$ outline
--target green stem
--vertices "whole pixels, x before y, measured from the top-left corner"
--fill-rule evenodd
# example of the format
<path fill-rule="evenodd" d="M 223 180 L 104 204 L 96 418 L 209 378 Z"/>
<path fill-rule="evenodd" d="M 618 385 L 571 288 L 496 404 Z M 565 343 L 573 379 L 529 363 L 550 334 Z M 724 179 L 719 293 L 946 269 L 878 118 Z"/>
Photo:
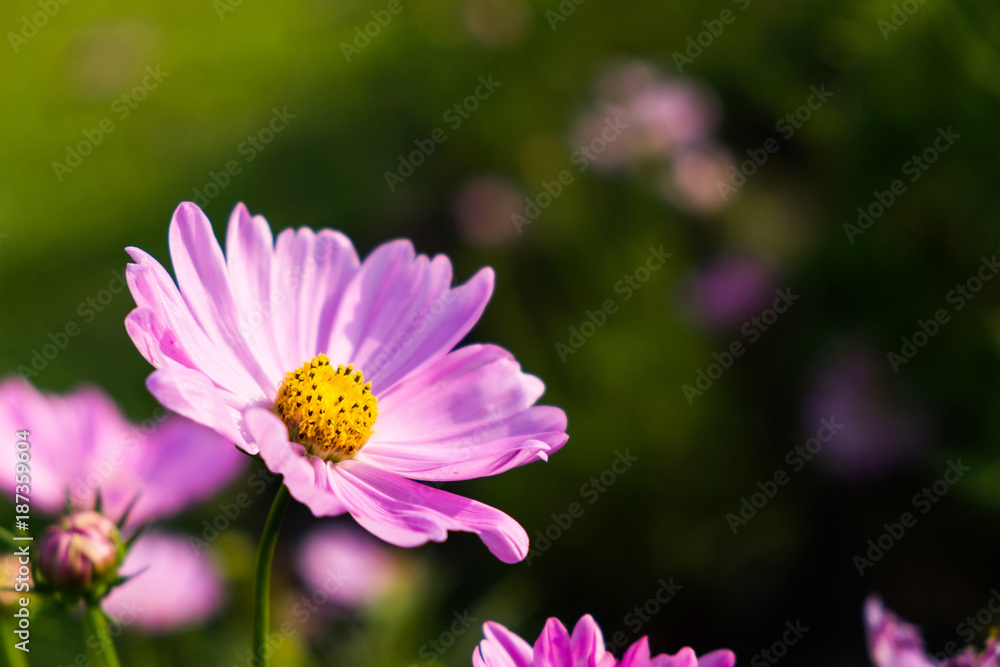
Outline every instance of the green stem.
<path fill-rule="evenodd" d="M 291 497 L 286 486 L 282 485 L 276 495 L 268 516 L 261 539 L 256 559 L 254 579 L 255 583 L 254 602 L 253 652 L 262 667 L 267 667 L 270 663 L 265 650 L 269 630 L 270 592 L 270 577 L 272 560 L 282 519 Z"/>
<path fill-rule="evenodd" d="M 113 642 L 108 630 L 107 620 L 101 608 L 99 603 L 92 603 L 88 602 L 86 606 L 86 618 L 90 627 L 90 631 L 96 636 L 99 642 L 101 659 L 106 667 L 120 667 L 120 665 Z"/>

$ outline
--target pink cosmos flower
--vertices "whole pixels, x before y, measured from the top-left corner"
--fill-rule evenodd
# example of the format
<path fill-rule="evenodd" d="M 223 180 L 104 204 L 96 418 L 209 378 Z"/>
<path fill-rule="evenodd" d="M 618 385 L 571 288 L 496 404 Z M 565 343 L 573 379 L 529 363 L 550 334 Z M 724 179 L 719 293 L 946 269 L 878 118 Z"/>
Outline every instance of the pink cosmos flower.
<path fill-rule="evenodd" d="M 533 647 L 520 637 L 499 624 L 491 621 L 484 624 L 484 639 L 473 652 L 473 667 L 733 667 L 736 659 L 732 651 L 720 650 L 698 657 L 691 648 L 685 647 L 673 656 L 665 654 L 651 656 L 647 638 L 643 637 L 628 649 L 620 662 L 607 652 L 600 628 L 590 615 L 585 615 L 577 623 L 571 635 L 558 619 L 551 617 Z"/>
<path fill-rule="evenodd" d="M 968 647 L 960 653 L 944 660 L 933 658 L 926 653 L 920 631 L 914 626 L 905 622 L 885 608 L 881 600 L 876 596 L 872 596 L 865 602 L 865 622 L 870 656 L 875 667 L 1000 667 L 1000 644 L 993 638 L 987 640 L 985 650 L 978 654 L 972 647 Z"/>
<path fill-rule="evenodd" d="M 136 263 L 128 265 L 127 278 L 138 307 L 126 318 L 127 330 L 140 351 L 155 368 L 147 387 L 165 406 L 226 436 L 281 475 L 291 495 L 321 517 L 349 513 L 367 530 L 389 543 L 409 547 L 446 538 L 448 530 L 474 531 L 500 560 L 516 563 L 527 555 L 528 535 L 513 519 L 493 508 L 414 481 L 440 482 L 494 475 L 535 460 L 544 460 L 567 441 L 565 413 L 554 407 L 534 405 L 545 389 L 541 380 L 523 373 L 509 352 L 488 344 L 453 349 L 476 323 L 493 291 L 493 271 L 483 268 L 461 287 L 451 288 L 452 268 L 447 257 L 417 255 L 408 240 L 383 243 L 361 263 L 348 237 L 334 230 L 285 230 L 275 240 L 265 219 L 238 205 L 230 218 L 224 256 L 206 216 L 191 202 L 177 208 L 169 229 L 169 246 L 178 285 L 155 259 L 136 247 L 127 249 Z"/>
<path fill-rule="evenodd" d="M 18 377 L 0 382 L 0 434 L 28 431 L 31 509 L 53 515 L 62 513 L 67 496 L 75 511 L 92 510 L 99 489 L 105 515 L 116 522 L 135 501 L 124 531 L 155 519 L 168 517 L 214 494 L 234 478 L 245 465 L 246 457 L 213 431 L 178 417 L 168 417 L 148 433 L 128 423 L 111 400 L 97 389 L 87 387 L 65 395 L 42 393 Z M 137 626 L 160 629 L 173 627 L 169 620 L 199 619 L 218 608 L 205 602 L 206 594 L 214 598 L 221 585 L 203 556 L 196 553 L 183 540 L 171 550 L 163 549 L 165 538 L 146 533 L 137 539 L 119 570 L 125 576 L 150 568 L 113 590 L 107 601 L 113 614 L 120 618 L 124 611 L 114 600 L 141 600 L 142 611 L 133 617 Z M 14 475 L 0 476 L 0 487 L 9 496 L 26 491 L 15 483 Z M 7 469 L 15 470 L 15 447 L 6 447 Z M 202 576 L 188 576 L 197 570 Z"/>
<path fill-rule="evenodd" d="M 135 625 L 150 633 L 166 632 L 197 624 L 214 617 L 224 604 L 224 591 L 220 574 L 209 558 L 202 552 L 195 551 L 184 537 L 157 531 L 149 531 L 141 536 L 129 551 L 120 569 L 122 576 L 131 577 L 128 582 L 112 590 L 101 607 L 122 626 Z"/>
<path fill-rule="evenodd" d="M 306 535 L 297 554 L 296 562 L 297 568 L 305 583 L 314 591 L 322 591 L 328 601 L 337 607 L 348 609 L 358 609 L 373 606 L 387 597 L 403 575 L 401 569 L 382 543 L 353 527 L 339 525 L 316 528 Z"/>

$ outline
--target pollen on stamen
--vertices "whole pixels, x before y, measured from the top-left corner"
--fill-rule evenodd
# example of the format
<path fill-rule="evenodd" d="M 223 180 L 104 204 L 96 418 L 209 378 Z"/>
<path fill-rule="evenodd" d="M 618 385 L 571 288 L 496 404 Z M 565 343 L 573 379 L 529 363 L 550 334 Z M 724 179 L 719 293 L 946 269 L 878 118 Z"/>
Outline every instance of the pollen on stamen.
<path fill-rule="evenodd" d="M 285 423 L 293 439 L 305 446 L 309 453 L 327 460 L 337 461 L 354 456 L 370 438 L 373 426 L 378 414 L 376 397 L 371 393 L 371 383 L 365 383 L 362 373 L 350 365 L 333 368 L 325 355 L 320 355 L 298 369 L 288 373 L 278 392 L 274 408 L 275 412 Z M 348 410 L 342 405 L 353 405 Z"/>

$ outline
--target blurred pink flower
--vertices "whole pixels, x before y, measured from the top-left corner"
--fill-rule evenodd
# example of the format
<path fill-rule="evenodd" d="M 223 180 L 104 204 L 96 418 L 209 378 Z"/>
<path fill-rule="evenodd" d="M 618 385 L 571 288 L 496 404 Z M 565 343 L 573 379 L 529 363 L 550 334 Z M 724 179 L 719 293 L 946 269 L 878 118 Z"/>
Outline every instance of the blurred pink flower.
<path fill-rule="evenodd" d="M 803 429 L 812 434 L 822 418 L 832 418 L 843 426 L 829 443 L 824 444 L 820 457 L 838 473 L 850 479 L 876 478 L 914 455 L 926 442 L 929 425 L 918 406 L 890 393 L 886 373 L 887 364 L 864 344 L 849 341 L 833 351 L 822 363 L 804 400 L 802 414 Z"/>
<path fill-rule="evenodd" d="M 11 433 L 29 430 L 32 508 L 54 515 L 62 512 L 67 493 L 78 517 L 93 508 L 99 488 L 105 517 L 117 522 L 134 499 L 135 503 L 124 530 L 153 520 L 168 517 L 218 492 L 242 470 L 247 459 L 224 438 L 209 429 L 178 417 L 169 417 L 148 434 L 126 422 L 115 404 L 97 389 L 86 388 L 64 395 L 42 393 L 21 379 L 9 379 L 0 384 L 0 431 Z M 208 571 L 186 541 L 174 537 L 168 550 L 164 538 L 148 533 L 138 537 L 118 571 L 127 576 L 150 564 L 156 573 L 131 580 L 114 589 L 106 602 L 120 612 L 116 600 L 142 600 L 142 617 L 135 620 L 141 626 L 165 630 L 190 619 L 203 618 L 210 608 L 205 597 L 220 597 L 221 585 L 216 578 L 191 574 Z M 12 498 L 16 490 L 14 475 L 1 477 L 0 486 Z M 15 466 L 15 447 L 6 448 L 10 469 Z"/>
<path fill-rule="evenodd" d="M 577 623 L 571 635 L 558 619 L 551 617 L 533 647 L 520 637 L 499 624 L 491 621 L 484 624 L 484 639 L 473 652 L 473 666 L 478 667 L 733 667 L 736 659 L 732 651 L 720 650 L 698 657 L 691 648 L 684 648 L 672 656 L 665 654 L 651 656 L 647 638 L 643 637 L 628 649 L 620 662 L 606 650 L 601 630 L 592 617 L 586 614 Z"/>
<path fill-rule="evenodd" d="M 323 591 L 334 606 L 352 609 L 372 606 L 385 598 L 390 592 L 400 573 L 396 562 L 384 546 L 359 530 L 342 525 L 317 528 L 306 535 L 299 549 L 296 562 L 298 570 L 304 582 L 315 591 Z"/>
<path fill-rule="evenodd" d="M 176 210 L 168 232 L 171 256 L 180 289 L 156 260 L 138 248 L 127 249 L 136 263 L 127 266 L 128 285 L 138 305 L 125 321 L 136 347 L 155 368 L 146 385 L 165 406 L 220 432 L 282 476 L 289 493 L 319 516 L 350 514 L 366 529 L 387 542 L 408 547 L 446 539 L 448 530 L 474 531 L 498 558 L 510 563 L 527 555 L 528 535 L 512 518 L 493 508 L 415 481 L 453 481 L 493 475 L 533 461 L 544 460 L 567 441 L 565 412 L 555 407 L 534 405 L 545 389 L 541 380 L 524 372 L 508 351 L 488 344 L 453 349 L 479 319 L 493 290 L 493 271 L 483 268 L 461 287 L 451 288 L 452 268 L 447 257 L 417 255 L 408 240 L 383 243 L 361 263 L 348 237 L 334 230 L 287 229 L 274 240 L 268 222 L 237 205 L 230 219 L 224 256 L 208 219 L 196 205 L 184 202 Z"/>
<path fill-rule="evenodd" d="M 128 582 L 114 589 L 102 603 L 103 609 L 122 626 L 134 625 L 150 632 L 166 632 L 206 621 L 218 613 L 224 603 L 224 591 L 220 574 L 205 552 L 193 549 L 186 538 L 149 530 L 141 536 L 129 551 L 120 569 L 122 576 L 131 577 Z"/>
<path fill-rule="evenodd" d="M 1000 645 L 996 640 L 995 634 L 987 640 L 985 650 L 978 654 L 973 647 L 967 647 L 961 653 L 942 661 L 928 655 L 925 651 L 922 637 L 918 628 L 903 621 L 893 613 L 885 608 L 881 600 L 876 596 L 870 596 L 865 604 L 864 612 L 869 654 L 875 667 L 1000 667 Z"/>
<path fill-rule="evenodd" d="M 67 493 L 75 510 L 93 509 L 98 488 L 103 500 L 104 514 L 116 520 L 135 499 L 127 528 L 172 515 L 217 493 L 240 472 L 248 459 L 226 439 L 207 428 L 178 417 L 168 417 L 149 434 L 126 421 L 112 400 L 96 388 L 83 388 L 64 395 L 44 393 L 17 377 L 0 382 L 0 433 L 30 430 L 31 498 L 33 508 L 55 515 L 62 512 Z M 0 476 L 0 488 L 13 498 L 16 483 L 13 475 Z M 6 447 L 4 455 L 11 471 L 15 466 L 15 447 Z"/>
<path fill-rule="evenodd" d="M 686 151 L 711 145 L 720 115 L 719 106 L 711 90 L 685 77 L 665 76 L 648 63 L 636 60 L 610 66 L 597 81 L 598 98 L 592 108 L 582 113 L 576 123 L 572 138 L 574 147 L 587 144 L 600 134 L 605 119 L 619 117 L 626 128 L 619 139 L 608 142 L 608 147 L 592 162 L 601 169 L 613 170 L 648 161 L 666 161 Z"/>
<path fill-rule="evenodd" d="M 502 245 L 517 237 L 517 229 L 511 216 L 524 214 L 524 195 L 515 185 L 506 179 L 493 176 L 484 176 L 469 180 L 461 188 L 455 198 L 453 210 L 457 227 L 462 236 L 472 244 L 487 247 Z"/>
<path fill-rule="evenodd" d="M 758 260 L 742 255 L 729 254 L 715 258 L 694 272 L 685 283 L 684 299 L 698 323 L 710 329 L 723 329 L 737 326 L 767 306 L 771 300 L 775 286 L 771 270 L 768 266 Z"/>
<path fill-rule="evenodd" d="M 718 184 L 722 182 L 728 182 L 732 157 L 726 150 L 718 148 L 684 150 L 677 155 L 663 182 L 663 192 L 674 204 L 680 208 L 699 213 L 711 213 L 719 210 L 726 205 L 728 196 L 724 198 Z"/>

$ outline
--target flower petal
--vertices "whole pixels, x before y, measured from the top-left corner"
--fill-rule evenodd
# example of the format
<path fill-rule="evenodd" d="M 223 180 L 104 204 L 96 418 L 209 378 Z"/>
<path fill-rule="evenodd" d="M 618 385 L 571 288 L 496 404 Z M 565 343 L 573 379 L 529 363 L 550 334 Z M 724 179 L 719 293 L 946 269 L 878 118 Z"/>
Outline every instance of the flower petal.
<path fill-rule="evenodd" d="M 231 290 L 226 262 L 209 220 L 197 205 L 185 201 L 175 211 L 168 233 L 170 252 L 178 287 L 188 308 L 216 348 L 230 354 L 252 378 L 264 395 L 270 397 L 276 393 L 278 377 L 265 370 L 241 334 L 236 304 Z"/>
<path fill-rule="evenodd" d="M 549 618 L 542 632 L 533 647 L 534 667 L 574 667 L 570 637 L 564 625 L 557 618 Z"/>
<path fill-rule="evenodd" d="M 237 450 L 232 441 L 224 438 L 210 429 L 181 418 L 168 418 L 146 437 L 140 432 L 124 443 L 124 461 L 118 468 L 121 473 L 127 473 L 133 480 L 134 487 L 120 502 L 128 503 L 138 497 L 129 519 L 129 525 L 138 525 L 175 514 L 187 507 L 209 498 L 231 482 L 245 467 L 250 458 Z M 113 517 L 120 516 L 126 506 L 116 507 L 113 499 L 108 498 L 106 503 L 107 513 Z M 116 483 L 116 487 L 127 489 L 127 485 Z M 108 482 L 117 482 L 120 477 L 116 476 Z"/>
<path fill-rule="evenodd" d="M 239 333 L 253 351 L 261 366 L 271 378 L 281 378 L 286 370 L 279 354 L 272 327 L 272 303 L 284 296 L 273 292 L 271 286 L 272 258 L 274 251 L 273 237 L 267 221 L 261 216 L 251 217 L 245 206 L 241 203 L 234 208 L 228 224 L 226 240 L 226 265 L 231 293 L 239 317 L 238 328 Z"/>
<path fill-rule="evenodd" d="M 507 351 L 492 345 L 470 345 L 454 351 L 397 384 L 379 399 L 379 416 L 373 437 L 363 451 L 364 457 L 388 469 L 411 478 L 430 480 L 457 480 L 492 475 L 535 460 L 544 460 L 566 442 L 566 417 L 562 410 L 547 406 L 532 406 L 545 388 L 541 381 L 520 371 L 520 367 Z"/>
<path fill-rule="evenodd" d="M 496 622 L 489 621 L 483 624 L 484 638 L 477 648 L 474 653 L 474 664 L 480 664 L 486 667 L 533 667 L 533 654 L 531 645 L 514 633 Z M 477 658 L 481 661 L 476 663 Z"/>
<path fill-rule="evenodd" d="M 449 258 L 439 255 L 432 260 L 423 255 L 416 255 L 410 241 L 398 240 L 380 245 L 365 260 L 344 294 L 340 309 L 328 339 L 319 339 L 319 345 L 334 361 L 347 360 L 362 370 L 377 395 L 404 377 L 448 352 L 459 342 L 478 320 L 492 293 L 494 279 L 492 269 L 482 269 L 461 287 L 451 289 L 452 269 Z"/>
<path fill-rule="evenodd" d="M 215 615 L 223 606 L 224 594 L 220 575 L 205 554 L 195 550 L 185 538 L 164 533 L 150 532 L 142 535 L 131 548 L 122 566 L 124 576 L 136 575 L 114 590 L 102 601 L 102 608 L 123 626 L 135 625 L 151 632 L 166 632 L 205 621 Z"/>
<path fill-rule="evenodd" d="M 244 415 L 248 430 L 258 445 L 260 455 L 270 471 L 284 476 L 284 483 L 293 497 L 312 511 L 315 516 L 337 516 L 348 510 L 333 490 L 332 464 L 309 455 L 300 444 L 289 442 L 286 426 L 275 414 L 260 408 L 252 408 Z"/>
<path fill-rule="evenodd" d="M 198 371 L 179 367 L 171 367 L 155 371 L 147 378 L 146 387 L 165 407 L 189 419 L 212 429 L 230 441 L 235 443 L 252 454 L 256 454 L 256 447 L 247 444 L 237 424 L 241 414 L 239 406 L 227 405 L 225 401 L 235 399 L 233 395 L 219 390 L 208 377 Z"/>
<path fill-rule="evenodd" d="M 164 363 L 164 358 L 182 363 L 185 359 L 190 361 L 190 367 L 206 374 L 220 387 L 247 400 L 264 397 L 261 388 L 227 347 L 213 342 L 195 319 L 170 276 L 158 262 L 139 248 L 126 248 L 135 263 L 126 266 L 126 275 L 131 293 L 137 305 L 137 312 L 151 311 L 152 316 L 140 315 L 133 316 L 129 332 L 138 348 L 151 363 Z M 148 350 L 150 343 L 162 341 L 161 354 L 157 355 Z M 142 334 L 137 340 L 135 333 Z"/>
<path fill-rule="evenodd" d="M 722 649 L 703 655 L 698 658 L 698 667 L 734 667 L 736 660 L 736 655 L 731 651 Z"/>
<path fill-rule="evenodd" d="M 865 619 L 869 652 L 872 660 L 876 667 L 933 667 L 936 663 L 926 655 L 921 634 L 915 626 L 904 622 L 886 608 L 877 596 L 871 596 L 865 602 Z"/>
<path fill-rule="evenodd" d="M 507 563 L 520 562 L 527 555 L 528 537 L 523 528 L 507 515 L 484 504 L 412 481 L 359 460 L 347 460 L 333 466 L 334 488 L 356 521 L 373 534 L 390 543 L 405 547 L 417 546 L 430 540 L 445 541 L 449 530 L 475 532 L 495 556 Z"/>
<path fill-rule="evenodd" d="M 0 384 L 0 429 L 11 437 L 18 431 L 29 430 L 31 465 L 31 505 L 50 514 L 60 512 L 69 492 L 75 507 L 92 508 L 95 495 L 94 489 L 105 481 L 107 474 L 97 474 L 94 464 L 110 457 L 109 446 L 122 440 L 129 427 L 114 403 L 98 390 L 86 387 L 66 396 L 42 393 L 22 379 L 12 377 Z M 16 482 L 14 474 L 0 476 L 0 487 L 13 497 Z M 9 471 L 14 471 L 17 463 L 15 447 L 8 446 L 3 456 Z"/>
<path fill-rule="evenodd" d="M 574 667 L 597 667 L 605 662 L 607 654 L 602 632 L 593 617 L 588 614 L 582 617 L 574 627 L 571 637 L 571 647 Z"/>

